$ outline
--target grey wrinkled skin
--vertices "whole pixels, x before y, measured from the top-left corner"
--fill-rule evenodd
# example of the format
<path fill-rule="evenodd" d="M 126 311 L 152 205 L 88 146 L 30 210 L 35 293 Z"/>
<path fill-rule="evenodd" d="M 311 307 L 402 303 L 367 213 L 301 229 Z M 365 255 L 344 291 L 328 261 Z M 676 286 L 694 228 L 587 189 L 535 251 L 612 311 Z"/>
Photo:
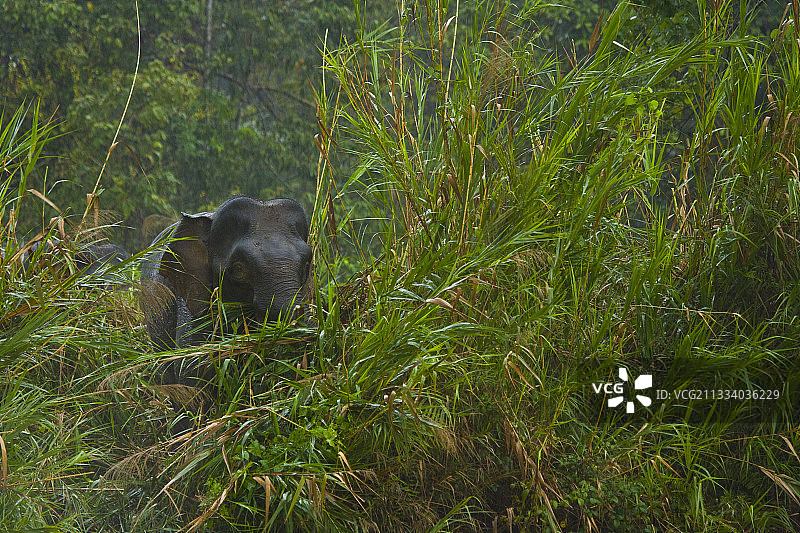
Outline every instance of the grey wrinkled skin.
<path fill-rule="evenodd" d="M 130 254 L 120 246 L 113 243 L 103 243 L 101 244 L 91 244 L 77 252 L 75 256 L 76 265 L 79 270 L 83 271 L 83 275 L 87 276 L 95 274 L 103 265 L 111 266 L 122 262 L 130 258 Z"/>
<path fill-rule="evenodd" d="M 153 242 L 153 250 L 146 255 L 142 267 L 141 305 L 145 315 L 148 332 L 154 345 L 162 349 L 191 346 L 209 339 L 209 329 L 198 329 L 203 322 L 208 322 L 210 297 L 215 289 L 223 303 L 240 303 L 243 314 L 252 325 L 275 321 L 281 316 L 289 317 L 302 299 L 311 264 L 311 250 L 307 243 L 308 223 L 302 207 L 292 199 L 256 200 L 242 195 L 226 200 L 216 211 L 182 215 L 181 219 L 164 230 Z M 169 371 L 165 381 L 176 383 L 183 382 L 176 371 Z"/>
<path fill-rule="evenodd" d="M 80 245 L 74 252 L 74 263 L 80 277 L 90 277 L 98 275 L 103 279 L 107 279 L 110 283 L 105 287 L 110 288 L 113 278 L 103 271 L 108 267 L 118 264 L 130 258 L 130 254 L 123 248 L 113 243 L 102 243 L 96 244 Z M 24 271 L 28 271 L 33 267 L 32 263 L 38 252 L 40 261 L 45 254 L 65 254 L 70 253 L 59 239 L 53 238 L 46 241 L 40 241 L 24 246 L 29 248 L 21 255 L 21 263 Z M 44 251 L 39 253 L 40 248 Z"/>

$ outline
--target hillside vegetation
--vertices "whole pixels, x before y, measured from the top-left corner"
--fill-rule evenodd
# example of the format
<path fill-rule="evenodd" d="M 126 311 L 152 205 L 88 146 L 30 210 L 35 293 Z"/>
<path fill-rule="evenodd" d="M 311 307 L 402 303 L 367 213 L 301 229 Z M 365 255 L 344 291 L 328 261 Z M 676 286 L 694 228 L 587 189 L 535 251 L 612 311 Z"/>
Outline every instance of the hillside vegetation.
<path fill-rule="evenodd" d="M 41 230 L 43 239 L 60 239 L 52 250 L 39 247 L 24 269 L 20 258 L 26 247 L 14 230 L 19 219 L 47 212 L 47 191 L 27 185 L 60 129 L 31 103 L 0 120 L 0 268 L 0 529 L 7 531 L 319 531 L 788 532 L 800 530 L 800 163 L 800 9 L 795 1 L 767 37 L 749 32 L 752 11 L 727 1 L 699 5 L 699 30 L 690 41 L 658 44 L 631 33 L 636 8 L 623 1 L 599 20 L 583 53 L 541 49 L 537 1 L 513 8 L 494 1 L 467 7 L 430 1 L 398 4 L 398 22 L 372 30 L 362 22 L 353 38 L 324 44 L 316 97 L 318 158 L 311 241 L 315 256 L 312 318 L 277 324 L 190 349 L 153 353 L 135 297 L 141 254 L 88 278 L 76 271 L 74 248 L 108 234 L 92 207 L 70 219 L 55 218 Z M 197 391 L 160 382 L 165 362 L 193 358 L 215 371 L 202 391 L 213 408 L 197 416 L 172 410 L 172 402 Z M 618 382 L 635 412 L 608 404 Z M 631 381 L 651 374 L 653 387 L 633 391 Z"/>

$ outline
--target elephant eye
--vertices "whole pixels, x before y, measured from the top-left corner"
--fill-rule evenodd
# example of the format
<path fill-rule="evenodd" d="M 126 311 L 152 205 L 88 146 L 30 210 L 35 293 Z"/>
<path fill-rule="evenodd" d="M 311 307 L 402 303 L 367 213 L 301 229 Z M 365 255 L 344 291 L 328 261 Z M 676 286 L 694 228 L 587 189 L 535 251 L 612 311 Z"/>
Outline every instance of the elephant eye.
<path fill-rule="evenodd" d="M 247 280 L 247 269 L 245 265 L 240 261 L 235 261 L 226 271 L 227 276 L 233 281 L 238 282 L 243 282 Z"/>

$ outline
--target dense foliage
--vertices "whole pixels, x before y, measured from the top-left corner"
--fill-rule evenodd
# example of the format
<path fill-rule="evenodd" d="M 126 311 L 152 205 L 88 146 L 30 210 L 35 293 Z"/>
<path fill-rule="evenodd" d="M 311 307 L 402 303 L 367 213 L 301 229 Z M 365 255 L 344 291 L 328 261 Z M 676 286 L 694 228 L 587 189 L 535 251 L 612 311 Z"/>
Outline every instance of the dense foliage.
<path fill-rule="evenodd" d="M 334 46 L 357 26 L 351 0 L 320 0 L 313 2 L 222 2 L 183 0 L 136 5 L 133 1 L 78 2 L 45 0 L 3 3 L 3 23 L 0 35 L 0 103 L 13 110 L 24 102 L 40 98 L 42 116 L 54 115 L 62 132 L 70 132 L 47 147 L 56 158 L 48 161 L 48 171 L 32 175 L 29 185 L 44 192 L 63 211 L 83 212 L 86 193 L 91 193 L 124 110 L 126 114 L 101 185 L 101 205 L 137 231 L 122 232 L 118 238 L 139 248 L 150 242 L 138 230 L 149 215 L 173 216 L 180 211 L 196 211 L 217 205 L 234 192 L 266 197 L 285 195 L 312 201 L 318 152 L 312 143 L 317 127 L 312 87 L 319 81 L 320 48 L 325 39 Z M 21 223 L 26 231 L 42 224 L 40 220 L 25 217 Z M 135 77 L 135 87 L 128 108 L 125 103 Z M 46 219 L 60 213 L 49 207 Z"/>
<path fill-rule="evenodd" d="M 71 225 L 53 216 L 61 175 L 94 183 L 129 90 L 131 72 L 115 63 L 122 57 L 135 65 L 136 47 L 119 45 L 112 53 L 92 49 L 131 33 L 137 19 L 130 6 L 42 2 L 34 15 L 8 9 L 19 20 L 41 17 L 41 31 L 70 27 L 36 39 L 34 25 L 12 24 L 19 50 L 37 50 L 41 63 L 18 51 L 3 52 L 17 98 L 43 94 L 42 105 L 27 104 L 0 120 L 0 391 L 0 529 L 11 531 L 646 531 L 797 531 L 800 527 L 800 397 L 800 169 L 796 156 L 800 142 L 800 10 L 796 3 L 766 30 L 758 12 L 726 1 L 684 7 L 677 19 L 693 32 L 680 40 L 626 1 L 599 17 L 599 6 L 564 20 L 591 18 L 587 38 L 565 54 L 557 48 L 559 25 L 541 26 L 552 5 L 399 1 L 393 22 L 376 26 L 358 5 L 335 11 L 333 2 L 306 3 L 305 20 L 336 21 L 353 34 L 324 45 L 307 119 L 297 85 L 276 93 L 271 60 L 288 74 L 308 67 L 269 54 L 272 37 L 310 55 L 313 42 L 264 30 L 303 22 L 294 2 L 254 3 L 250 12 L 213 4 L 212 25 L 197 2 L 161 3 L 142 19 L 162 29 L 143 41 L 137 85 L 122 139 L 101 179 L 102 203 L 126 216 L 212 205 L 231 183 L 252 194 L 308 192 L 315 257 L 313 320 L 278 323 L 191 349 L 152 353 L 135 303 L 139 255 L 88 278 L 76 270 L 74 248 L 105 233 L 92 215 Z M 170 406 L 193 391 L 158 380 L 166 362 L 190 357 L 215 371 L 203 391 L 213 408 L 198 417 Z M 288 169 L 307 153 L 305 190 L 247 181 L 265 172 L 245 165 L 245 152 L 263 149 Z M 629 382 L 622 387 L 636 412 L 610 406 L 605 384 L 623 380 L 622 367 L 631 377 L 652 374 L 649 402 L 634 400 Z M 33 250 L 19 237 L 37 217 L 46 223 L 40 236 L 58 244 Z M 227 160 L 242 181 L 218 180 Z M 667 400 L 652 389 L 688 392 Z M 266 109 L 279 93 L 286 99 L 273 112 Z M 290 137 L 308 126 L 316 135 Z M 216 48 L 207 48 L 209 26 Z"/>
<path fill-rule="evenodd" d="M 38 215 L 23 213 L 19 229 L 27 234 L 36 233 L 51 216 L 82 213 L 112 142 L 116 138 L 100 188 L 100 206 L 122 223 L 116 239 L 136 249 L 145 246 L 163 220 L 182 211 L 194 212 L 217 205 L 234 192 L 266 197 L 285 195 L 302 199 L 311 208 L 319 154 L 312 140 L 318 129 L 314 88 L 322 82 L 320 49 L 354 41 L 357 28 L 374 28 L 387 21 L 396 25 L 399 11 L 426 11 L 415 2 L 370 2 L 367 10 L 350 0 L 204 2 L 189 0 L 137 4 L 130 0 L 83 2 L 59 0 L 3 1 L 3 23 L 0 32 L 0 106 L 14 110 L 25 102 L 40 101 L 42 116 L 54 116 L 63 135 L 48 146 L 47 174 L 42 164 L 28 185 L 45 193 L 54 205 Z M 567 67 L 587 52 L 594 28 L 615 7 L 612 1 L 574 0 L 569 7 L 541 6 L 534 19 L 522 23 L 545 51 L 557 53 Z M 635 5 L 617 39 L 629 47 L 640 45 L 653 49 L 678 44 L 696 34 L 702 23 L 695 2 L 672 0 Z M 754 27 L 756 34 L 776 28 L 784 8 L 775 0 L 753 3 Z M 459 25 L 470 28 L 476 8 L 471 1 L 459 3 Z M 130 102 L 125 106 L 133 80 L 136 84 Z M 517 11 L 524 2 L 513 2 L 508 9 Z M 114 136 L 125 110 L 119 136 Z"/>

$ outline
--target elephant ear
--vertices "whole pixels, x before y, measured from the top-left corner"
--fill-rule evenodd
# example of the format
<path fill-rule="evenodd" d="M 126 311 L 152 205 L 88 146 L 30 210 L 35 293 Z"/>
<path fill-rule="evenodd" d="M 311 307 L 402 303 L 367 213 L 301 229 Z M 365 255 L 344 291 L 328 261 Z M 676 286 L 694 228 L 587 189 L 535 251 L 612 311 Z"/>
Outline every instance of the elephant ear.
<path fill-rule="evenodd" d="M 183 214 L 172 236 L 173 240 L 163 255 L 159 273 L 171 282 L 177 296 L 182 298 L 193 316 L 200 316 L 207 308 L 211 291 L 215 284 L 212 278 L 208 247 L 207 246 L 213 213 L 206 212 L 193 215 Z"/>

